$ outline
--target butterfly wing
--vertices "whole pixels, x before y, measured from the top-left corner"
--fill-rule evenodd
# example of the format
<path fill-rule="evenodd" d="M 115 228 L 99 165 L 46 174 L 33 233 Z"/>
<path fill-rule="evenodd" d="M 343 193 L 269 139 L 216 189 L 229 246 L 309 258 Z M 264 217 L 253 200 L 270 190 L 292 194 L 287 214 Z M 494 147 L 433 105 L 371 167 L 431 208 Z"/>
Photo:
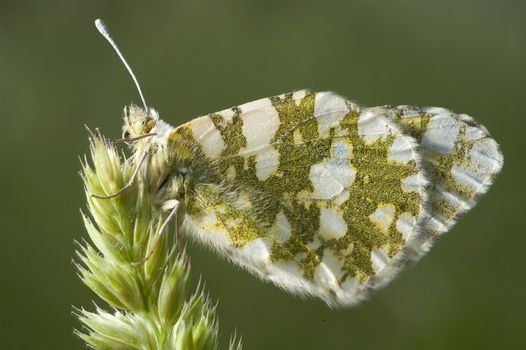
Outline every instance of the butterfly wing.
<path fill-rule="evenodd" d="M 409 261 L 416 259 L 425 249 L 423 241 L 435 208 L 428 197 L 427 177 L 436 180 L 419 143 L 430 137 L 430 129 L 414 131 L 386 108 L 364 109 L 331 92 L 314 93 L 304 90 L 256 101 L 196 119 L 175 130 L 186 142 L 194 144 L 193 173 L 185 198 L 186 211 L 184 225 L 187 232 L 249 271 L 292 292 L 320 297 L 331 305 L 350 305 L 365 297 L 369 291 L 387 282 Z"/>
<path fill-rule="evenodd" d="M 486 192 L 503 166 L 503 157 L 499 146 L 489 133 L 485 127 L 478 123 L 470 116 L 463 114 L 456 114 L 446 109 L 434 107 L 424 108 L 408 106 L 400 106 L 386 110 L 386 116 L 396 122 L 405 132 L 418 140 L 420 145 L 420 152 L 423 157 L 423 166 L 430 182 L 429 190 L 428 217 L 423 223 L 425 235 L 422 235 L 423 249 L 429 248 L 435 238 L 448 231 L 456 222 L 459 217 L 474 206 L 482 194 Z"/>

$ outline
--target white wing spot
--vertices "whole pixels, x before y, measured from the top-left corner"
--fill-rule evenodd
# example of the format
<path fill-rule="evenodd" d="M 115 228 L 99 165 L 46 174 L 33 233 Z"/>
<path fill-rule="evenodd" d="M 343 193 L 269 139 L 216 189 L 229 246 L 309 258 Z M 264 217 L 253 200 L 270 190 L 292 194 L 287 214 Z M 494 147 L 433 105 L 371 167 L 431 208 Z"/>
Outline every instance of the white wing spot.
<path fill-rule="evenodd" d="M 486 178 L 486 174 L 481 175 L 477 174 L 474 170 L 467 166 L 463 165 L 454 165 L 451 170 L 451 174 L 454 180 L 459 184 L 467 187 L 474 191 L 478 190 L 482 186 L 483 182 Z"/>
<path fill-rule="evenodd" d="M 270 230 L 271 235 L 275 238 L 277 243 L 283 244 L 290 238 L 292 229 L 290 224 L 286 217 L 281 210 L 276 216 L 275 221 Z"/>
<path fill-rule="evenodd" d="M 417 174 L 401 179 L 402 185 L 402 190 L 405 192 L 415 192 L 419 193 L 423 192 L 423 187 L 425 184 L 424 179 L 421 173 L 417 173 Z"/>
<path fill-rule="evenodd" d="M 333 208 L 328 209 L 324 208 L 320 208 L 320 236 L 326 240 L 334 239 L 338 239 L 342 237 L 346 234 L 348 227 L 340 212 Z"/>
<path fill-rule="evenodd" d="M 336 279 L 334 275 L 333 275 L 328 267 L 322 262 L 316 267 L 314 274 L 314 278 L 318 285 L 321 286 L 325 289 L 334 289 L 338 288 L 338 284 Z"/>
<path fill-rule="evenodd" d="M 344 273 L 342 269 L 342 264 L 338 257 L 336 256 L 332 250 L 333 249 L 327 249 L 327 247 L 324 251 L 322 261 L 321 263 L 325 264 L 325 265 L 330 271 L 334 277 L 338 280 L 343 277 Z"/>
<path fill-rule="evenodd" d="M 458 121 L 450 115 L 452 114 L 446 110 L 436 108 L 431 111 L 439 111 L 444 114 L 437 115 L 431 118 L 427 129 L 422 138 L 422 145 L 424 148 L 429 149 L 442 154 L 449 154 L 453 152 L 455 144 L 458 138 L 460 125 Z"/>
<path fill-rule="evenodd" d="M 298 128 L 299 129 L 295 129 L 293 133 L 293 140 L 295 144 L 299 144 L 303 143 L 303 140 L 300 129 Z"/>
<path fill-rule="evenodd" d="M 369 216 L 370 220 L 380 228 L 382 232 L 387 233 L 387 232 L 393 221 L 395 213 L 395 209 L 394 205 L 390 204 L 380 204 L 377 208 L 374 213 Z"/>
<path fill-rule="evenodd" d="M 242 113 L 250 113 L 256 111 L 256 112 L 259 110 L 266 109 L 270 106 L 272 106 L 272 101 L 268 98 L 263 98 L 258 100 L 249 102 L 239 106 L 240 109 Z"/>
<path fill-rule="evenodd" d="M 466 139 L 469 140 L 477 140 L 482 138 L 486 136 L 486 135 L 482 129 L 478 127 L 469 126 L 466 128 L 465 135 Z"/>
<path fill-rule="evenodd" d="M 337 95 L 330 92 L 319 92 L 315 96 L 314 114 L 318 122 L 318 132 L 321 137 L 328 136 L 331 128 L 339 129 L 341 127 L 339 123 L 347 114 L 349 110 L 345 99 Z"/>
<path fill-rule="evenodd" d="M 218 114 L 222 116 L 226 124 L 227 123 L 231 122 L 231 121 L 235 115 L 235 113 L 233 109 L 231 108 L 227 109 L 226 109 L 217 113 Z"/>
<path fill-rule="evenodd" d="M 315 237 L 311 242 L 307 243 L 308 248 L 310 248 L 312 250 L 316 250 L 320 247 L 322 242 L 320 241 L 318 237 Z"/>
<path fill-rule="evenodd" d="M 470 153 L 470 159 L 472 163 L 477 169 L 480 172 L 493 173 L 498 172 L 502 165 L 503 159 L 502 155 L 499 150 L 498 144 L 492 139 L 484 138 L 474 143 Z"/>
<path fill-rule="evenodd" d="M 193 135 L 195 139 L 199 142 L 206 156 L 213 157 L 217 155 L 225 148 L 225 144 L 223 139 L 219 131 L 215 126 L 209 116 L 205 116 L 191 121 Z"/>
<path fill-rule="evenodd" d="M 358 121 L 358 131 L 364 140 L 366 144 L 371 144 L 375 142 L 379 139 L 388 136 L 391 132 L 388 124 L 386 118 L 378 114 L 371 110 L 366 110 L 360 114 Z"/>
<path fill-rule="evenodd" d="M 396 228 L 402 235 L 403 239 L 407 242 L 413 236 L 416 223 L 416 221 L 415 217 L 408 212 L 405 212 L 401 214 L 396 222 Z"/>
<path fill-rule="evenodd" d="M 258 179 L 262 181 L 266 179 L 273 173 L 278 169 L 279 163 L 279 153 L 275 148 L 271 147 L 263 150 L 256 154 L 256 163 L 255 167 L 256 171 L 256 175 Z"/>
<path fill-rule="evenodd" d="M 221 247 L 232 245 L 232 242 L 228 234 L 222 229 L 218 229 L 217 222 L 217 218 L 215 213 L 212 212 L 189 224 L 199 229 L 197 233 L 203 241 L 207 242 L 212 242 L 212 244 Z M 191 221 L 195 220 L 192 216 Z"/>
<path fill-rule="evenodd" d="M 411 161 L 415 160 L 414 150 L 414 146 L 410 143 L 406 137 L 402 136 L 397 136 L 393 142 L 390 148 L 388 160 L 404 163 L 407 163 Z"/>
<path fill-rule="evenodd" d="M 313 198 L 328 199 L 332 199 L 341 193 L 344 189 L 349 187 L 354 182 L 356 177 L 356 173 L 350 162 L 352 155 L 350 145 L 343 141 L 338 141 L 332 145 L 332 155 L 327 161 L 311 166 L 309 177 L 313 185 L 314 189 Z"/>
<path fill-rule="evenodd" d="M 316 164 L 311 166 L 309 177 L 314 189 L 313 197 L 321 199 L 329 200 L 341 193 L 344 189 L 343 185 L 335 178 L 331 174 L 330 170 L 326 164 L 322 163 L 320 164 Z"/>
<path fill-rule="evenodd" d="M 390 259 L 386 251 L 382 248 L 383 249 L 376 249 L 372 250 L 371 254 L 371 258 L 373 270 L 377 273 L 385 267 L 388 263 Z"/>
<path fill-rule="evenodd" d="M 259 263 L 264 262 L 268 262 L 270 259 L 270 249 L 269 245 L 266 241 L 261 238 L 258 238 L 244 245 L 241 249 L 242 254 L 248 257 L 252 260 Z"/>
<path fill-rule="evenodd" d="M 247 192 L 243 191 L 241 192 L 240 192 L 235 202 L 236 209 L 245 210 L 249 209 L 253 206 L 249 196 Z"/>
<path fill-rule="evenodd" d="M 296 105 L 299 105 L 304 97 L 305 97 L 308 91 L 306 90 L 300 90 L 298 91 L 294 91 L 292 95 L 292 99 L 294 100 Z"/>
<path fill-rule="evenodd" d="M 359 279 L 355 277 L 348 276 L 345 280 L 341 285 L 341 288 L 349 295 L 353 295 L 356 291 L 358 287 L 359 283 Z"/>
<path fill-rule="evenodd" d="M 256 155 L 256 174 L 260 180 L 264 180 L 276 170 L 279 164 L 279 154 L 274 148 L 269 145 L 279 126 L 280 122 L 279 115 L 269 99 L 263 99 L 251 103 L 240 106 L 242 112 L 241 117 L 243 121 L 242 132 L 245 137 L 247 144 L 245 148 L 240 149 L 239 153 L 246 158 L 252 155 Z"/>
<path fill-rule="evenodd" d="M 353 252 L 354 248 L 354 244 L 352 241 L 345 249 L 341 250 L 341 252 L 343 255 L 348 256 Z"/>

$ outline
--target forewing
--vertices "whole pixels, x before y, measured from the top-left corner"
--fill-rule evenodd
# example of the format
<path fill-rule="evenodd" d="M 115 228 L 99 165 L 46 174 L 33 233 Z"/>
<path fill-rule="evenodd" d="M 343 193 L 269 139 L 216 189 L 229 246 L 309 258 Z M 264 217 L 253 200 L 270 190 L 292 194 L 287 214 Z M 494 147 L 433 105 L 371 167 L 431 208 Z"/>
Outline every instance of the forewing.
<path fill-rule="evenodd" d="M 348 305 L 360 300 L 371 287 L 379 285 L 392 277 L 403 261 L 408 248 L 419 234 L 418 226 L 424 216 L 425 196 L 425 180 L 415 140 L 402 132 L 383 112 L 364 110 L 341 97 L 329 92 L 298 91 L 253 102 L 199 118 L 178 128 L 177 132 L 196 144 L 193 181 L 186 194 L 186 209 L 185 226 L 188 231 L 244 268 L 293 292 L 321 297 L 331 305 Z"/>
<path fill-rule="evenodd" d="M 486 192 L 503 166 L 503 157 L 498 144 L 489 134 L 486 128 L 467 115 L 463 114 L 457 114 L 445 109 L 436 107 L 424 108 L 404 106 L 386 109 L 386 115 L 402 127 L 405 132 L 411 135 L 419 141 L 424 169 L 430 182 L 429 189 L 429 202 L 427 206 L 428 217 L 423 221 L 422 250 L 428 250 L 435 238 L 448 231 L 455 223 L 458 218 L 474 206 L 482 194 Z"/>

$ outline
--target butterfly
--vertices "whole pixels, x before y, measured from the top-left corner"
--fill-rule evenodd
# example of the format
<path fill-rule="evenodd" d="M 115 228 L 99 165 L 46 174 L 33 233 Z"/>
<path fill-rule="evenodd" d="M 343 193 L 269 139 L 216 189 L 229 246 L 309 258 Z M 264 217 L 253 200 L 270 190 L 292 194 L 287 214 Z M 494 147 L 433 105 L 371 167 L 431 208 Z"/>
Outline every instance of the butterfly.
<path fill-rule="evenodd" d="M 363 107 L 332 92 L 297 91 L 258 100 L 199 117 L 175 128 L 160 119 L 157 111 L 147 106 L 137 81 L 103 23 L 97 19 L 96 26 L 114 48 L 134 79 L 143 102 L 143 107 L 132 105 L 124 109 L 123 139 L 130 144 L 135 160 L 135 170 L 130 183 L 114 194 L 94 197 L 103 199 L 118 195 L 138 179 L 148 188 L 154 206 L 169 213 L 163 227 L 174 217 L 179 217 L 181 230 L 247 271 L 292 293 L 322 298 L 329 305 L 337 307 L 355 304 L 389 281 L 402 269 L 422 257 L 439 237 L 450 229 L 461 215 L 473 207 L 481 195 L 486 192 L 503 166 L 503 157 L 498 145 L 485 128 L 469 116 L 434 107 L 393 106 Z"/>

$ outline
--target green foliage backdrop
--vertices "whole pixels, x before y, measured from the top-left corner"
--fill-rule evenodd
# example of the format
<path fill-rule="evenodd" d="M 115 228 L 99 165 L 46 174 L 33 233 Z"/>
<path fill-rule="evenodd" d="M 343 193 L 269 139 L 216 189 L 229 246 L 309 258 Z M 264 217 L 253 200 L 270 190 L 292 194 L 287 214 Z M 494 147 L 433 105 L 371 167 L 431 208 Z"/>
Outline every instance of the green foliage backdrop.
<path fill-rule="evenodd" d="M 504 170 L 491 190 L 423 260 L 361 306 L 346 310 L 331 310 L 317 300 L 304 301 L 266 285 L 200 247 L 190 246 L 194 284 L 201 275 L 213 300 L 219 300 L 218 313 L 225 342 L 236 329 L 247 349 L 384 349 L 413 349 L 515 348 L 522 344 L 525 306 L 524 251 L 526 240 L 523 223 L 526 134 L 525 90 L 526 74 L 526 2 L 518 0 L 459 0 L 435 1 L 388 0 L 318 1 L 296 0 L 175 0 L 153 1 L 54 0 L 48 1 L 0 0 L 0 178 L 1 190 L 0 307 L 0 347 L 7 349 L 64 349 L 84 347 L 72 332 L 79 324 L 71 314 L 72 305 L 89 307 L 93 294 L 77 279 L 73 265 L 74 241 L 86 236 L 79 211 L 84 203 L 78 156 L 88 151 L 88 134 L 83 126 L 98 127 L 111 138 L 120 136 L 121 108 L 131 101 L 140 102 L 132 83 L 112 50 L 94 29 L 93 20 L 99 16 L 106 21 L 141 81 L 148 103 L 158 109 L 163 119 L 174 124 L 237 104 L 299 88 L 332 89 L 364 105 L 401 104 L 436 105 L 472 115 L 482 122 L 502 145 L 505 158 Z"/>

